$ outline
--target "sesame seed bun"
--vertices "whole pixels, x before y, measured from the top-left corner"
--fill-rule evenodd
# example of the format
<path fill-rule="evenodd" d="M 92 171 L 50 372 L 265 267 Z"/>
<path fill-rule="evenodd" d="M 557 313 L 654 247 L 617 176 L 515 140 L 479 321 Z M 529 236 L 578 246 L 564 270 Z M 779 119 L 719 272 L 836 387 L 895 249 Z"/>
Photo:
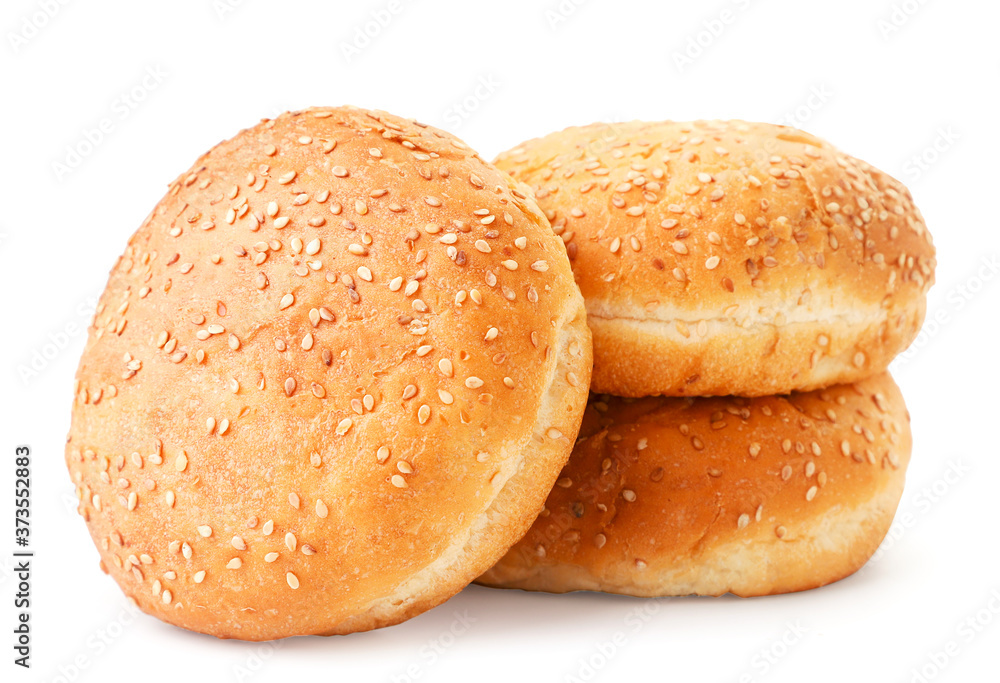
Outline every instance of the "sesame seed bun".
<path fill-rule="evenodd" d="M 821 586 L 852 574 L 868 560 L 887 532 L 901 496 L 911 447 L 909 417 L 899 391 L 887 372 L 854 384 L 780 397 L 662 398 L 626 399 L 594 396 L 589 404 L 574 452 L 529 534 L 478 581 L 489 586 L 556 592 L 595 590 L 638 596 L 722 595 L 754 596 L 798 591 Z"/>
<path fill-rule="evenodd" d="M 933 281 L 935 261 L 931 237 L 906 188 L 893 178 L 802 131 L 775 125 L 731 121 L 727 122 L 598 124 L 568 129 L 523 144 L 497 157 L 496 165 L 534 188 L 538 202 L 565 243 L 585 301 L 594 338 L 593 390 L 623 396 L 674 395 L 769 395 L 854 381 L 881 371 L 915 338 L 925 314 L 925 295 Z"/>
<path fill-rule="evenodd" d="M 325 108 L 282 114 L 217 145 L 176 181 L 133 237 L 109 276 L 78 371 L 66 460 L 103 567 L 143 610 L 175 625 L 221 637 L 262 640 L 302 634 L 340 634 L 394 624 L 443 602 L 495 562 L 531 525 L 572 448 L 585 406 L 592 358 L 584 308 L 564 250 L 537 206 L 504 175 L 450 135 L 403 118 L 352 108 Z"/>

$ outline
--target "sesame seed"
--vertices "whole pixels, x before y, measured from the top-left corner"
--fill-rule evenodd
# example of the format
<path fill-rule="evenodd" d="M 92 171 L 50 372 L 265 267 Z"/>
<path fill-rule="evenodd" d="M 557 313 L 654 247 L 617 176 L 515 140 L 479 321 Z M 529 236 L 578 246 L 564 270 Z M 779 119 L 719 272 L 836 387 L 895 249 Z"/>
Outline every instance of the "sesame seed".
<path fill-rule="evenodd" d="M 391 482 L 395 487 L 400 488 L 407 488 L 407 484 L 405 478 L 398 474 L 396 474 L 391 476 Z"/>
<path fill-rule="evenodd" d="M 562 437 L 563 435 L 561 431 L 556 428 L 552 427 L 547 430 L 546 434 L 549 438 L 554 440 Z"/>
<path fill-rule="evenodd" d="M 425 424 L 428 420 L 430 416 L 430 408 L 425 403 L 419 407 L 417 416 L 419 424 Z"/>
<path fill-rule="evenodd" d="M 277 560 L 280 556 L 278 552 L 272 552 L 267 553 L 264 557 L 266 563 L 272 563 Z"/>
<path fill-rule="evenodd" d="M 289 307 L 294 304 L 295 299 L 293 293 L 286 293 L 281 299 L 279 305 L 279 310 L 283 310 Z"/>
<path fill-rule="evenodd" d="M 487 341 L 491 341 L 497 338 L 499 331 L 496 327 L 492 327 L 488 329 L 488 330 L 484 338 L 486 342 Z"/>
<path fill-rule="evenodd" d="M 299 509 L 300 505 L 300 498 L 296 493 L 292 492 L 288 496 L 289 503 L 294 509 Z"/>
<path fill-rule="evenodd" d="M 442 374 L 443 374 L 447 377 L 452 377 L 454 373 L 453 363 L 448 358 L 443 358 L 438 362 L 438 367 Z"/>
<path fill-rule="evenodd" d="M 370 283 L 373 279 L 373 276 L 371 270 L 365 266 L 361 266 L 357 269 L 357 273 L 360 278 Z"/>
<path fill-rule="evenodd" d="M 300 585 L 299 580 L 295 574 L 289 571 L 286 575 L 286 580 L 290 588 L 294 589 L 298 589 L 299 585 Z"/>
<path fill-rule="evenodd" d="M 274 525 L 273 520 L 267 520 L 262 527 L 262 531 L 263 535 L 268 536 L 273 533 Z"/>
<path fill-rule="evenodd" d="M 247 547 L 245 541 L 241 537 L 237 535 L 232 538 L 231 543 L 234 548 L 238 550 L 246 550 Z"/>
<path fill-rule="evenodd" d="M 629 489 L 624 489 L 622 492 L 622 496 L 626 501 L 630 502 L 634 502 L 637 498 L 635 492 Z"/>
<path fill-rule="evenodd" d="M 815 497 L 818 491 L 818 487 L 813 484 L 808 490 L 806 494 L 806 501 L 812 501 Z"/>
<path fill-rule="evenodd" d="M 296 387 L 296 382 L 293 377 L 287 377 L 284 383 L 284 389 L 286 396 L 291 397 L 295 393 Z"/>
<path fill-rule="evenodd" d="M 182 451 L 180 455 L 175 459 L 175 467 L 176 471 L 181 472 L 185 471 L 188 464 L 188 460 L 186 454 Z"/>
<path fill-rule="evenodd" d="M 353 424 L 353 419 L 348 417 L 341 420 L 338 424 L 336 431 L 336 435 L 343 435 L 347 433 L 351 428 Z"/>
<path fill-rule="evenodd" d="M 203 583 L 206 573 L 203 569 L 194 574 L 193 580 L 197 584 Z"/>
<path fill-rule="evenodd" d="M 481 387 L 485 384 L 479 377 L 471 376 L 465 380 L 465 384 L 468 388 L 472 389 L 476 389 Z"/>
<path fill-rule="evenodd" d="M 716 256 L 712 256 L 707 259 L 705 263 L 705 267 L 709 270 L 713 270 L 719 265 L 720 261 L 720 257 Z"/>
<path fill-rule="evenodd" d="M 297 546 L 297 540 L 296 536 L 292 532 L 287 532 L 284 540 L 286 546 L 290 551 L 294 551 Z"/>
<path fill-rule="evenodd" d="M 749 514 L 744 513 L 739 516 L 737 524 L 738 528 L 742 529 L 748 526 L 750 519 Z"/>
<path fill-rule="evenodd" d="M 205 538 L 211 537 L 212 533 L 212 528 L 207 525 L 201 525 L 197 527 L 198 534 Z"/>
<path fill-rule="evenodd" d="M 322 518 L 326 518 L 328 515 L 328 508 L 325 503 L 321 499 L 317 499 L 315 506 L 315 511 L 318 517 Z"/>

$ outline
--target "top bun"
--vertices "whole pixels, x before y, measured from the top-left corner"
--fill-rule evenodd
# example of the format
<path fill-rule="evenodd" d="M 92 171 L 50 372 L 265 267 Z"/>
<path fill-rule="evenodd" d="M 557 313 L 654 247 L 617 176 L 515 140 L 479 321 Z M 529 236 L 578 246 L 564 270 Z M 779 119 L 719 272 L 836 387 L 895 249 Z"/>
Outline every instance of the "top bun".
<path fill-rule="evenodd" d="M 497 165 L 534 188 L 537 200 L 565 243 L 585 300 L 594 337 L 594 391 L 626 396 L 663 395 L 767 395 L 854 381 L 883 370 L 916 336 L 925 314 L 925 295 L 933 281 L 935 262 L 931 237 L 905 186 L 887 175 L 811 135 L 788 127 L 734 121 L 601 124 L 571 128 L 523 144 L 498 156 Z"/>
<path fill-rule="evenodd" d="M 384 113 L 348 108 L 318 108 L 269 119 L 212 149 L 176 181 L 135 235 L 109 276 L 79 368 L 66 458 L 103 566 L 142 609 L 178 626 L 223 637 L 259 640 L 302 634 L 344 633 L 397 623 L 449 598 L 495 561 L 528 529 L 571 450 L 586 401 L 591 359 L 584 309 L 562 245 L 535 204 L 504 175 L 448 133 Z"/>

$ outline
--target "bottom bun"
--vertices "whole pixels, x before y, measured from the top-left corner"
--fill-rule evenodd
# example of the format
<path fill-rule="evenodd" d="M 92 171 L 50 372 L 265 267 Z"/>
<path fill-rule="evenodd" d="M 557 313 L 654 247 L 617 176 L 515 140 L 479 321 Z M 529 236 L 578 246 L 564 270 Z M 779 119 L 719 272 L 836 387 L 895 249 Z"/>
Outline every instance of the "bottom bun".
<path fill-rule="evenodd" d="M 887 372 L 858 382 L 806 393 L 755 398 L 621 398 L 593 395 L 586 412 L 580 438 L 543 511 L 526 536 L 477 582 L 487 586 L 556 592 L 591 590 L 638 596 L 721 595 L 757 596 L 806 590 L 831 583 L 854 573 L 870 558 L 888 531 L 901 496 L 911 448 L 909 417 L 899 390 Z"/>

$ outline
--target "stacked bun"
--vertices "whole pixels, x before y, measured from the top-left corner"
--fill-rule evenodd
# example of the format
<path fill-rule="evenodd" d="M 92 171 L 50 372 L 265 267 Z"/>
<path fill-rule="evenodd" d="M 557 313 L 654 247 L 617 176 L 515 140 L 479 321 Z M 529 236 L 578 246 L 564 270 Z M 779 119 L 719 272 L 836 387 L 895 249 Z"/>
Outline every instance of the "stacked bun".
<path fill-rule="evenodd" d="M 853 573 L 870 557 L 889 527 L 900 497 L 910 453 L 909 415 L 886 366 L 918 333 L 935 267 L 932 240 L 906 189 L 894 179 L 799 130 L 746 122 L 635 123 L 574 128 L 523 144 L 489 165 L 454 135 L 382 112 L 340 107 L 310 109 L 267 119 L 213 148 L 177 179 L 131 239 L 109 275 L 78 370 L 66 461 L 103 569 L 142 610 L 178 626 L 226 638 L 261 640 L 304 634 L 342 634 L 396 624 L 444 601 L 470 583 L 558 592 L 585 589 L 644 596 L 782 593 L 816 587 Z"/>
<path fill-rule="evenodd" d="M 530 187 L 566 248 L 585 301 L 594 344 L 593 392 L 580 440 L 531 532 L 479 581 L 488 585 L 553 591 L 602 590 L 641 596 L 732 593 L 754 595 L 800 590 L 829 583 L 855 571 L 870 557 L 888 529 L 899 501 L 910 450 L 909 418 L 898 390 L 885 369 L 919 332 L 935 267 L 933 243 L 908 191 L 898 181 L 810 135 L 784 126 L 731 122 L 599 124 L 567 130 L 528 142 L 500 155 L 496 164 Z"/>

